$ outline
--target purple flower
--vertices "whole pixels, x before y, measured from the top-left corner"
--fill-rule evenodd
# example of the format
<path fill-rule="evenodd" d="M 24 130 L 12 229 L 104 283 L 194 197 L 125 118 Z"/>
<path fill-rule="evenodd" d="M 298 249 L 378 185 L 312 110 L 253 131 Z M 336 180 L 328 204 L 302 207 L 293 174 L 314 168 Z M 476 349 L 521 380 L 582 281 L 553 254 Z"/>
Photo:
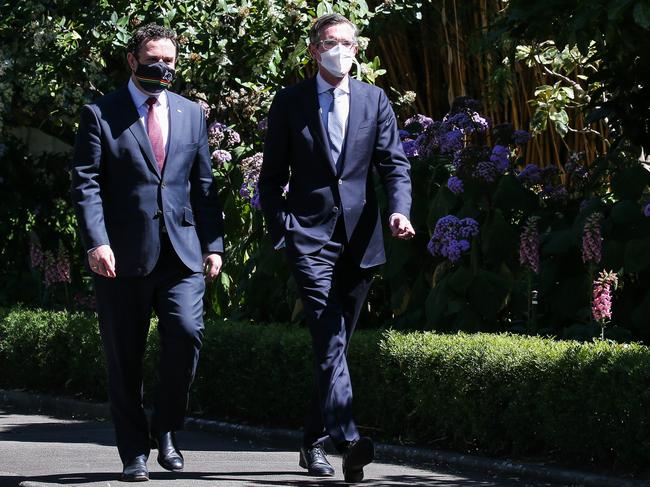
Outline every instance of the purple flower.
<path fill-rule="evenodd" d="M 226 125 L 219 122 L 213 122 L 208 129 L 208 135 L 209 145 L 213 147 L 218 147 L 225 137 L 225 132 L 227 129 Z"/>
<path fill-rule="evenodd" d="M 517 176 L 518 180 L 527 185 L 533 185 L 541 183 L 542 179 L 542 171 L 537 165 L 533 164 L 528 164 Z"/>
<path fill-rule="evenodd" d="M 228 128 L 225 132 L 225 145 L 226 147 L 231 148 L 236 145 L 240 143 L 241 141 L 240 135 L 234 130 L 230 128 Z"/>
<path fill-rule="evenodd" d="M 488 130 L 490 125 L 488 120 L 480 115 L 478 112 L 473 112 L 471 116 L 471 118 L 475 126 L 475 129 L 480 132 L 484 132 Z"/>
<path fill-rule="evenodd" d="M 425 131 L 433 123 L 432 119 L 421 114 L 416 114 L 415 116 L 411 117 L 405 121 L 404 125 L 410 134 L 419 134 Z"/>
<path fill-rule="evenodd" d="M 461 194 L 464 190 L 463 181 L 459 178 L 455 176 L 451 176 L 448 180 L 447 182 L 447 186 L 450 191 L 455 194 Z"/>
<path fill-rule="evenodd" d="M 439 140 L 440 153 L 447 154 L 455 152 L 463 147 L 464 143 L 464 133 L 460 130 L 454 130 L 442 135 Z"/>
<path fill-rule="evenodd" d="M 406 130 L 402 129 L 399 129 L 399 134 L 400 140 L 403 140 L 411 137 L 412 136 L 411 133 Z"/>
<path fill-rule="evenodd" d="M 260 209 L 258 183 L 259 175 L 261 168 L 263 157 L 263 153 L 257 153 L 252 156 L 246 158 L 241 161 L 241 168 L 243 175 L 243 182 L 239 191 L 240 196 L 244 199 L 256 209 Z"/>
<path fill-rule="evenodd" d="M 257 125 L 257 129 L 262 132 L 266 132 L 266 131 L 268 128 L 268 120 L 267 118 L 263 118 Z"/>
<path fill-rule="evenodd" d="M 524 145 L 528 143 L 531 139 L 531 137 L 530 133 L 524 130 L 515 130 L 513 133 L 513 139 L 515 144 L 520 145 Z"/>
<path fill-rule="evenodd" d="M 650 217 L 650 203 L 648 204 L 646 204 L 643 209 L 643 213 L 645 217 Z"/>
<path fill-rule="evenodd" d="M 211 156 L 213 160 L 217 165 L 221 167 L 226 163 L 232 161 L 232 156 L 229 151 L 218 149 L 213 152 Z"/>
<path fill-rule="evenodd" d="M 461 237 L 466 238 L 470 238 L 479 234 L 479 225 L 477 221 L 473 219 L 468 217 L 469 218 L 463 218 L 459 223 L 459 233 Z"/>
<path fill-rule="evenodd" d="M 601 258 L 601 252 L 602 240 L 600 230 L 600 222 L 602 217 L 601 213 L 596 212 L 587 217 L 583 228 L 582 245 L 582 259 L 584 263 L 592 263 L 596 264 L 600 262 Z"/>
<path fill-rule="evenodd" d="M 498 172 L 495 166 L 492 162 L 488 161 L 480 161 L 476 166 L 474 170 L 473 175 L 475 178 L 484 180 L 486 182 L 490 183 L 495 181 L 498 174 Z"/>
<path fill-rule="evenodd" d="M 251 199 L 251 205 L 254 209 L 258 210 L 262 210 L 261 205 L 259 192 L 257 186 L 255 188 L 254 195 Z"/>
<path fill-rule="evenodd" d="M 417 140 L 407 139 L 402 142 L 403 149 L 406 156 L 410 158 L 419 156 L 419 145 Z"/>
<path fill-rule="evenodd" d="M 500 145 L 495 145 L 492 150 L 490 160 L 494 165 L 496 170 L 500 175 L 506 172 L 509 166 L 510 160 L 510 151 L 507 147 Z"/>
<path fill-rule="evenodd" d="M 520 265 L 527 266 L 534 272 L 539 273 L 539 236 L 537 227 L 537 223 L 540 217 L 533 216 L 528 218 L 520 236 L 520 248 L 519 252 L 520 258 Z"/>
<path fill-rule="evenodd" d="M 612 316 L 612 312 L 611 308 L 612 302 L 612 287 L 616 288 L 618 282 L 618 278 L 615 272 L 600 271 L 598 278 L 594 281 L 593 288 L 592 311 L 593 318 L 602 325 L 603 325 L 606 320 L 610 320 Z"/>
<path fill-rule="evenodd" d="M 463 252 L 469 251 L 470 245 L 469 239 L 477 235 L 479 231 L 479 226 L 477 222 L 470 218 L 459 219 L 453 215 L 448 215 L 439 219 L 436 225 L 430 241 L 427 246 L 429 252 L 434 256 L 438 255 L 447 258 L 453 263 L 457 262 L 460 258 Z"/>
<path fill-rule="evenodd" d="M 446 116 L 443 120 L 443 124 L 447 126 L 449 130 L 457 129 L 466 134 L 470 134 L 474 132 L 484 132 L 489 128 L 489 124 L 487 120 L 475 111 L 463 110 Z"/>

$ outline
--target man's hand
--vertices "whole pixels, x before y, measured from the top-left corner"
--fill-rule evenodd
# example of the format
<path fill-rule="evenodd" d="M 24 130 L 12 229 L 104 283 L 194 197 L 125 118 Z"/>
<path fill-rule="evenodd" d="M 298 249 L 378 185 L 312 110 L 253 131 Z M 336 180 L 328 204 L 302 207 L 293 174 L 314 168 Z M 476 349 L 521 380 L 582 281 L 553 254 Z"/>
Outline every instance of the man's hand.
<path fill-rule="evenodd" d="M 408 239 L 412 238 L 416 234 L 408 218 L 400 213 L 393 213 L 389 219 L 389 225 L 393 236 L 402 239 Z"/>
<path fill-rule="evenodd" d="M 222 256 L 216 253 L 207 254 L 209 253 L 203 254 L 204 269 L 204 273 L 207 280 L 210 281 L 214 280 L 218 275 L 220 273 L 222 265 Z"/>
<path fill-rule="evenodd" d="M 109 245 L 100 245 L 88 253 L 88 261 L 90 268 L 94 273 L 110 278 L 116 278 L 115 267 L 115 260 L 113 252 Z"/>

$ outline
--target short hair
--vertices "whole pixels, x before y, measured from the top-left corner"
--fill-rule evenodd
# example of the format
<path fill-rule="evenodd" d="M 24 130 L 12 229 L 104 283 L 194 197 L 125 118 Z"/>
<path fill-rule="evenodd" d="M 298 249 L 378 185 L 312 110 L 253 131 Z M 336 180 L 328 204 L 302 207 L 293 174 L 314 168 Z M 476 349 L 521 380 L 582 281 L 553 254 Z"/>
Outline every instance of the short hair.
<path fill-rule="evenodd" d="M 337 13 L 329 13 L 321 16 L 314 21 L 310 29 L 309 35 L 310 43 L 313 44 L 317 44 L 320 40 L 320 35 L 323 30 L 332 25 L 340 24 L 342 23 L 347 24 L 352 27 L 355 41 L 358 33 L 357 27 L 352 22 L 342 15 Z"/>
<path fill-rule="evenodd" d="M 132 35 L 127 44 L 127 51 L 133 53 L 136 57 L 141 47 L 149 41 L 161 39 L 168 39 L 172 41 L 177 51 L 178 47 L 176 32 L 169 28 L 164 27 L 154 23 L 150 23 L 138 28 Z"/>

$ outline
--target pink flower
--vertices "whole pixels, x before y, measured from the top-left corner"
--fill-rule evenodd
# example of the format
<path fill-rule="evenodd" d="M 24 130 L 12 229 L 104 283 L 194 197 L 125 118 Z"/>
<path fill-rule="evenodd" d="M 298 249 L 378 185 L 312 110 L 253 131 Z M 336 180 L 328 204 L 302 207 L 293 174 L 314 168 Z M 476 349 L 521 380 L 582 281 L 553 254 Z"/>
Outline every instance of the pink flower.
<path fill-rule="evenodd" d="M 600 230 L 600 221 L 602 218 L 602 214 L 598 213 L 592 213 L 586 220 L 583 228 L 582 245 L 582 259 L 584 263 L 592 263 L 596 264 L 600 262 L 601 258 L 601 252 L 602 240 Z"/>
<path fill-rule="evenodd" d="M 615 272 L 600 271 L 598 278 L 594 282 L 593 289 L 592 312 L 594 320 L 601 323 L 611 319 L 612 315 L 611 304 L 612 306 L 612 285 L 615 289 L 619 281 Z"/>
<path fill-rule="evenodd" d="M 537 223 L 540 217 L 532 216 L 527 219 L 520 237 L 520 246 L 519 253 L 521 265 L 528 266 L 533 272 L 538 273 L 539 271 L 539 232 L 538 234 Z"/>

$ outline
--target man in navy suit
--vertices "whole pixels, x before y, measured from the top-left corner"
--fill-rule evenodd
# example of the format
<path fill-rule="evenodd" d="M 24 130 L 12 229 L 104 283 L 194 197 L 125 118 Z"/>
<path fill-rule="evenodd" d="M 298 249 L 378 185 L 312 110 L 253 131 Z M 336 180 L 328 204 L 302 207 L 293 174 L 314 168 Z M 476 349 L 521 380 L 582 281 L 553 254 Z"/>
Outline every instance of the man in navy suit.
<path fill-rule="evenodd" d="M 411 200 L 410 164 L 402 149 L 394 115 L 387 97 L 381 89 L 350 78 L 348 74 L 357 51 L 356 27 L 340 14 L 328 14 L 317 19 L 311 28 L 309 51 L 319 65 L 318 76 L 277 92 L 270 110 L 263 162 L 259 182 L 260 199 L 270 234 L 277 248 L 285 246 L 291 269 L 297 283 L 312 341 L 314 356 L 314 388 L 306 420 L 299 464 L 313 476 L 330 476 L 335 474 L 323 450 L 323 441 L 329 437 L 342 456 L 345 481 L 356 482 L 363 480 L 363 467 L 374 459 L 374 446 L 369 438 L 360 436 L 352 417 L 352 390 L 346 357 L 348 345 L 370 285 L 373 269 L 385 261 L 381 223 L 372 175 L 378 173 L 388 195 L 389 225 L 394 237 L 409 239 L 415 234 L 409 219 Z M 282 195 L 288 182 L 288 193 Z"/>
<path fill-rule="evenodd" d="M 189 388 L 194 376 L 202 341 L 204 278 L 214 279 L 222 266 L 223 238 L 222 212 L 213 181 L 205 118 L 199 105 L 166 90 L 173 79 L 177 50 L 176 36 L 173 30 L 150 24 L 136 30 L 128 45 L 127 59 L 131 72 L 129 84 L 83 107 L 72 163 L 72 196 L 90 269 L 93 273 L 101 336 L 108 369 L 108 391 L 119 453 L 123 464 L 122 481 L 148 480 L 147 460 L 151 443 L 158 448 L 158 461 L 165 469 L 176 471 L 183 469 L 184 459 L 177 446 L 174 432 L 183 426 Z M 142 405 L 142 363 L 152 310 L 157 315 L 160 340 L 159 379 L 150 426 Z"/>

